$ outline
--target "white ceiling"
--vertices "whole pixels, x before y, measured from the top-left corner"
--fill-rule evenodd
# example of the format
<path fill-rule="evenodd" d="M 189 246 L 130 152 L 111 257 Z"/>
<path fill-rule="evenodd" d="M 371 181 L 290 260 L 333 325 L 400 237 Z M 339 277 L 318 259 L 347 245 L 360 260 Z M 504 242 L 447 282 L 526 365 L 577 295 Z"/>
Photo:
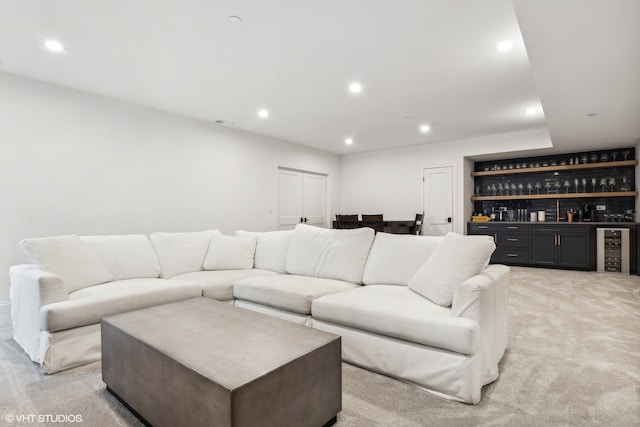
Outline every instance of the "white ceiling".
<path fill-rule="evenodd" d="M 636 0 L 357 0 L 46 0 L 0 0 L 0 70 L 211 122 L 225 120 L 225 126 L 269 136 L 341 154 L 444 141 L 544 127 L 548 127 L 556 151 L 629 146 L 640 142 L 640 1 Z M 55 54 L 43 48 L 44 39 L 57 39 L 65 45 L 65 53 Z M 494 45 L 505 38 L 516 44 L 508 53 L 496 53 Z M 349 94 L 348 85 L 355 80 L 363 84 L 363 93 Z M 527 116 L 526 107 L 543 106 L 545 115 Z M 271 117 L 263 120 L 256 115 L 259 108 L 268 108 Z M 423 122 L 432 128 L 426 135 L 417 130 Z M 242 17 L 239 24 L 229 21 L 231 14 Z M 354 138 L 351 147 L 343 144 L 346 137 Z"/>

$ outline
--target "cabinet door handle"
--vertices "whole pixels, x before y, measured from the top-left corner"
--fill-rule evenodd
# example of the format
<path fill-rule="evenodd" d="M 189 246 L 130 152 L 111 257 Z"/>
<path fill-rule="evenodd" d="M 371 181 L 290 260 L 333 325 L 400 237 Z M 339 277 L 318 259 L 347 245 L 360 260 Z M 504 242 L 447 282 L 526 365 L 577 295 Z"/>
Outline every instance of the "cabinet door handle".
<path fill-rule="evenodd" d="M 558 235 L 554 235 L 554 246 L 557 246 L 558 244 Z"/>
<path fill-rule="evenodd" d="M 517 238 L 507 238 L 507 241 L 513 242 L 517 242 L 520 240 Z"/>
<path fill-rule="evenodd" d="M 561 235 L 558 235 L 558 246 L 561 246 Z"/>
<path fill-rule="evenodd" d="M 507 230 L 508 229 L 518 230 L 520 228 L 516 226 L 507 226 Z"/>
<path fill-rule="evenodd" d="M 486 229 L 489 227 L 487 226 L 479 226 L 476 228 L 481 229 Z"/>
<path fill-rule="evenodd" d="M 510 257 L 518 257 L 518 254 L 516 254 L 508 253 L 507 256 Z"/>
<path fill-rule="evenodd" d="M 498 242 L 497 241 L 497 233 L 494 233 L 494 243 Z"/>

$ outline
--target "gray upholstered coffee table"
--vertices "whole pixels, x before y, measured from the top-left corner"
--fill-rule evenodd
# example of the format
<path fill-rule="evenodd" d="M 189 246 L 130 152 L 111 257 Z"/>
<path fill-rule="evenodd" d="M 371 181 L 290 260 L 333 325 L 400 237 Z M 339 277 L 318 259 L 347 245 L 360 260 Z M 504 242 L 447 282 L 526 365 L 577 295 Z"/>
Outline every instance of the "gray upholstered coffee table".
<path fill-rule="evenodd" d="M 341 340 L 337 336 L 205 298 L 197 298 L 108 317 L 102 320 L 102 377 L 109 390 L 143 420 L 155 426 L 320 426 L 334 423 L 341 408 Z"/>

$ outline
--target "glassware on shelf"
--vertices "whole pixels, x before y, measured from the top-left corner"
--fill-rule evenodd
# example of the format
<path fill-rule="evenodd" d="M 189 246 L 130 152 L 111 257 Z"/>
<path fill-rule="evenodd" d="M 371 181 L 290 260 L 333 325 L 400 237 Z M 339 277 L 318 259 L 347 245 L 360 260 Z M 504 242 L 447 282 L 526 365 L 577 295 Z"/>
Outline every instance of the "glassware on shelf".
<path fill-rule="evenodd" d="M 503 188 L 502 183 L 499 183 L 498 186 L 498 192 L 500 196 L 504 195 L 502 194 L 503 192 Z"/>
<path fill-rule="evenodd" d="M 516 195 L 516 191 L 517 187 L 515 183 L 513 184 L 511 184 L 512 195 Z"/>
<path fill-rule="evenodd" d="M 615 151 L 611 153 L 611 157 L 613 162 L 615 162 L 617 157 L 619 153 L 616 151 Z"/>
<path fill-rule="evenodd" d="M 600 156 L 600 161 L 603 162 L 607 162 L 609 158 L 608 154 L 606 153 L 602 153 Z"/>
<path fill-rule="evenodd" d="M 565 180 L 564 182 L 564 186 L 567 194 L 568 192 L 569 194 L 569 191 L 571 184 L 569 180 Z"/>
<path fill-rule="evenodd" d="M 610 177 L 612 178 L 609 178 L 609 185 L 611 188 L 610 192 L 614 192 L 615 190 L 616 181 L 614 177 Z"/>
<path fill-rule="evenodd" d="M 630 191 L 630 189 L 628 185 L 628 181 L 626 177 L 623 177 L 622 180 L 622 185 L 619 189 L 619 191 Z"/>
<path fill-rule="evenodd" d="M 588 161 L 588 156 L 585 154 L 583 154 L 580 158 L 580 160 L 582 164 L 586 164 Z"/>
<path fill-rule="evenodd" d="M 605 191 L 604 187 L 607 185 L 607 181 L 606 178 L 601 178 L 600 183 L 601 188 L 602 192 L 606 192 Z"/>
<path fill-rule="evenodd" d="M 517 187 L 520 195 L 523 195 L 524 185 L 521 183 L 519 183 Z"/>
<path fill-rule="evenodd" d="M 590 159 L 591 163 L 596 163 L 598 160 L 598 155 L 594 153 L 590 155 Z"/>
<path fill-rule="evenodd" d="M 595 188 L 596 184 L 597 181 L 595 177 L 594 176 L 591 180 L 592 190 L 592 192 L 595 192 Z"/>
<path fill-rule="evenodd" d="M 542 184 L 541 186 L 540 182 L 536 182 L 535 186 L 536 192 L 536 194 L 540 194 L 540 189 L 542 188 Z"/>
<path fill-rule="evenodd" d="M 528 193 L 530 196 L 533 188 L 533 185 L 529 182 L 526 187 L 528 191 Z"/>
<path fill-rule="evenodd" d="M 475 188 L 475 193 L 476 195 L 480 195 L 480 185 L 476 185 Z"/>
<path fill-rule="evenodd" d="M 629 155 L 631 152 L 630 150 L 626 150 L 622 152 L 624 160 L 625 161 L 627 160 Z"/>
<path fill-rule="evenodd" d="M 580 182 L 578 178 L 575 178 L 574 180 L 575 188 L 575 192 L 578 193 L 579 182 Z"/>
<path fill-rule="evenodd" d="M 587 182 L 586 178 L 582 178 L 581 182 L 583 187 L 583 192 L 586 193 L 586 190 Z"/>
<path fill-rule="evenodd" d="M 490 189 L 493 196 L 495 196 L 497 192 L 496 185 L 494 184 L 492 184 Z"/>

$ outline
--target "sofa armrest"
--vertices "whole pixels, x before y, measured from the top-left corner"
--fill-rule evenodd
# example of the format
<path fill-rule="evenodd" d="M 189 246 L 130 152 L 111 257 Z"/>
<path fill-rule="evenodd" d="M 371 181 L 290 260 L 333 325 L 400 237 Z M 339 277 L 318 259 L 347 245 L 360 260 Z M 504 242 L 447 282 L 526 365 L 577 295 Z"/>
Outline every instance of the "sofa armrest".
<path fill-rule="evenodd" d="M 11 314 L 14 332 L 14 340 L 18 342 L 34 361 L 39 361 L 40 313 L 40 308 L 45 305 L 69 299 L 68 292 L 62 278 L 55 274 L 41 270 L 33 264 L 22 264 L 10 267 L 10 286 Z"/>
<path fill-rule="evenodd" d="M 472 319 L 479 323 L 482 334 L 482 341 L 490 361 L 496 364 L 501 359 L 507 346 L 508 334 L 508 298 L 510 271 L 509 267 L 502 265 L 490 265 L 477 275 L 470 278 L 458 286 L 454 293 L 452 308 L 452 315 Z"/>

